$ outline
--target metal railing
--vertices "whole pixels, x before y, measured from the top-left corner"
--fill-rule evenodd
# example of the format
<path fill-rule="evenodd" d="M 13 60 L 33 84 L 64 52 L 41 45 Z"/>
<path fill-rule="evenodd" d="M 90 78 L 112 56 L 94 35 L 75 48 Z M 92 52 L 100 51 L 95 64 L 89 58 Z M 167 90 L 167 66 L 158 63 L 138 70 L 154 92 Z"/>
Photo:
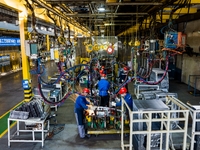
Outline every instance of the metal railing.
<path fill-rule="evenodd" d="M 189 110 L 177 99 L 176 99 L 169 97 L 165 97 L 167 98 L 167 102 L 171 104 L 172 103 L 176 104 L 181 109 L 179 110 L 159 110 L 157 111 L 153 110 L 153 111 L 146 109 L 148 110 L 142 111 L 131 111 L 131 110 L 123 98 L 122 99 L 122 112 L 125 110 L 125 108 L 128 109 L 130 118 L 130 128 L 129 143 L 125 144 L 123 133 L 124 133 L 124 122 L 122 121 L 121 131 L 121 146 L 122 150 L 129 146 L 129 150 L 133 150 L 133 136 L 141 135 L 145 135 L 146 137 L 146 148 L 142 147 L 143 145 L 140 147 L 137 146 L 139 150 L 144 150 L 142 149 L 151 150 L 152 146 L 152 141 L 154 140 L 152 135 L 159 135 L 159 143 L 156 148 L 162 150 L 175 149 L 173 144 L 172 135 L 177 134 L 182 134 L 182 139 L 179 138 L 180 141 L 181 139 L 182 149 L 185 150 L 187 149 L 187 138 L 188 124 Z M 172 128 L 170 124 L 178 120 L 181 124 L 182 122 L 181 126 L 177 125 L 177 128 Z M 152 127 L 153 123 L 159 123 L 160 125 L 159 129 L 153 130 Z M 137 129 L 138 128 L 133 128 L 135 124 L 146 125 L 146 129 L 140 127 Z M 178 117 L 174 118 L 174 113 L 178 113 L 180 114 Z M 160 117 L 154 117 L 156 116 L 152 115 L 156 113 Z M 122 119 L 124 121 L 124 117 L 123 113 L 122 114 Z M 141 117 L 134 117 L 136 116 L 143 116 Z"/>

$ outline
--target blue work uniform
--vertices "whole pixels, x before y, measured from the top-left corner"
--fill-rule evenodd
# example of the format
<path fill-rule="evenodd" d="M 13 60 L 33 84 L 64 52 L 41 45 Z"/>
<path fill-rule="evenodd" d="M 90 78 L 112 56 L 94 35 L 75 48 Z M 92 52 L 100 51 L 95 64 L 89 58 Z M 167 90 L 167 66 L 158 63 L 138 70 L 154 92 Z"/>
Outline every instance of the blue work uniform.
<path fill-rule="evenodd" d="M 84 120 L 84 110 L 89 108 L 87 107 L 89 106 L 85 106 L 88 104 L 89 104 L 89 103 L 84 96 L 80 95 L 79 95 L 76 100 L 75 105 L 75 106 L 74 110 L 77 124 L 78 128 L 78 130 L 80 138 L 84 138 L 85 137 L 85 133 Z"/>
<path fill-rule="evenodd" d="M 105 79 L 101 79 L 98 83 L 99 95 L 101 97 L 101 101 L 100 106 L 107 106 L 108 108 L 109 104 L 109 95 L 108 91 L 110 87 L 110 83 Z"/>
<path fill-rule="evenodd" d="M 130 108 L 132 112 L 133 110 L 133 100 L 131 94 L 127 93 L 124 98 L 124 99 Z M 122 102 L 120 98 L 120 101 L 117 103 L 116 104 L 117 107 L 122 105 Z"/>

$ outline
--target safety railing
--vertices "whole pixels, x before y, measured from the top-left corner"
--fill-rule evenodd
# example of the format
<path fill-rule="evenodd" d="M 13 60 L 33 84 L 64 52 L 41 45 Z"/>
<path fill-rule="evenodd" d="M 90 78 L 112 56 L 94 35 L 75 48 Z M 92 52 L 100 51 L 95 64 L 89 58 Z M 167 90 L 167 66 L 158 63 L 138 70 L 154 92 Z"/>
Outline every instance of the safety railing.
<path fill-rule="evenodd" d="M 189 110 L 184 106 L 182 104 L 178 99 L 174 100 L 173 98 L 169 97 L 167 97 L 167 103 L 173 103 L 177 105 L 181 109 L 177 110 L 156 110 L 158 111 L 152 110 L 154 111 L 150 110 L 147 109 L 143 111 L 131 111 L 126 102 L 122 98 L 122 112 L 126 109 L 128 109 L 130 118 L 130 129 L 129 142 L 125 144 L 125 140 L 123 135 L 124 131 L 124 122 L 122 121 L 121 135 L 121 146 L 122 150 L 123 150 L 129 146 L 129 150 L 132 150 L 134 146 L 134 150 L 150 150 L 154 148 L 158 149 L 159 150 L 167 150 L 170 148 L 175 150 L 172 137 L 174 135 L 181 134 L 182 139 L 179 138 L 183 150 L 185 150 L 188 148 L 187 139 L 188 122 Z M 171 123 L 178 121 L 181 123 L 181 127 L 179 124 L 176 128 L 172 128 Z M 174 118 L 174 113 L 179 113 L 178 117 Z M 159 123 L 159 127 L 155 129 L 154 125 Z M 122 115 L 122 120 L 124 119 L 124 117 L 123 112 Z M 134 143 L 134 140 L 138 140 L 138 142 Z"/>

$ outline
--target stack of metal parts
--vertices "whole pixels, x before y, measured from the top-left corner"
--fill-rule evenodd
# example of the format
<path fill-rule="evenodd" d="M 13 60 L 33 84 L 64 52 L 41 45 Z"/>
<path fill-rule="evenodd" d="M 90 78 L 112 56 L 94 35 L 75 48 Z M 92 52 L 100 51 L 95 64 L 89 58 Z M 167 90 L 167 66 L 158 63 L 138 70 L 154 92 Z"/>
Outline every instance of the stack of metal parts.
<path fill-rule="evenodd" d="M 154 94 L 159 93 L 163 93 L 163 91 L 161 90 L 153 90 L 151 91 L 144 91 L 140 93 L 141 95 L 142 100 L 152 100 L 156 99 L 156 95 Z"/>
<path fill-rule="evenodd" d="M 178 98 L 178 94 L 177 93 L 173 93 L 165 92 L 161 90 L 157 90 L 155 91 L 149 91 L 141 92 L 142 101 L 143 100 L 160 100 L 164 102 L 165 104 L 166 102 L 166 96 L 168 96 Z M 179 108 L 176 104 L 172 103 L 173 104 L 168 104 L 168 106 L 169 106 L 171 110 L 179 110 Z M 178 123 L 180 122 L 177 121 L 175 121 L 171 123 L 171 126 L 173 129 L 176 128 Z M 179 113 L 176 112 L 172 113 L 173 117 L 173 118 L 177 118 L 179 117 Z"/>
<path fill-rule="evenodd" d="M 177 93 L 171 93 L 160 90 L 157 90 L 153 91 L 147 91 L 141 92 L 141 96 L 142 100 L 163 100 L 161 101 L 166 102 L 166 96 L 171 96 L 172 98 L 172 96 L 176 98 L 178 98 L 178 97 Z"/>
<path fill-rule="evenodd" d="M 29 117 L 38 117 L 38 118 L 42 117 L 44 111 L 43 110 L 42 102 L 36 99 L 32 99 L 30 102 L 22 104 L 21 106 L 16 109 L 16 111 L 20 111 L 29 112 Z"/>
<path fill-rule="evenodd" d="M 137 111 L 141 112 L 148 111 L 155 111 L 156 112 L 151 115 L 153 115 L 153 118 L 160 118 L 160 114 L 156 113 L 157 110 L 158 111 L 162 111 L 170 109 L 160 100 L 151 100 L 147 101 L 143 100 L 135 100 L 133 104 L 133 111 Z M 133 134 L 133 139 L 133 144 L 134 150 L 146 150 L 146 142 L 147 136 L 146 134 Z M 162 135 L 163 141 L 161 144 L 160 141 L 161 134 L 157 133 L 154 134 L 151 134 L 151 142 L 150 146 L 152 150 L 160 150 L 160 146 L 162 143 L 162 147 L 164 148 L 166 143 L 165 142 L 166 135 L 164 134 Z M 133 132 L 134 133 L 134 131 L 147 131 L 147 124 L 144 122 L 140 122 L 136 123 L 133 123 Z M 161 123 L 159 122 L 152 122 L 152 126 L 151 124 L 152 129 L 150 130 L 160 130 L 161 126 Z M 142 113 L 140 114 L 134 114 L 133 119 L 148 119 Z"/>

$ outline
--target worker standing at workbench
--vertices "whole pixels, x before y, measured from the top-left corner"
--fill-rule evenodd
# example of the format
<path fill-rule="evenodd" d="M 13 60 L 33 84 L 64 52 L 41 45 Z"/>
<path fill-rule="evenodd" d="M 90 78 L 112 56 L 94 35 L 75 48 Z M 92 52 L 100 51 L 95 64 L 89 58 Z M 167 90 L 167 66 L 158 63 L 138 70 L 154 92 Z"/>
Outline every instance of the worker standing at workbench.
<path fill-rule="evenodd" d="M 81 94 L 82 95 L 80 95 L 76 98 L 75 107 L 75 115 L 78 128 L 78 130 L 80 138 L 85 138 L 86 136 L 86 132 L 84 124 L 84 111 L 92 107 L 92 106 L 88 104 L 90 104 L 89 100 L 86 99 L 86 97 L 90 92 L 91 91 L 87 88 L 84 88 Z"/>
<path fill-rule="evenodd" d="M 109 92 L 110 84 L 107 80 L 106 74 L 101 74 L 101 79 L 98 83 L 97 85 L 99 90 L 99 96 L 101 97 L 101 101 L 100 106 L 104 106 L 108 107 L 109 105 Z"/>
<path fill-rule="evenodd" d="M 124 99 L 128 105 L 131 110 L 132 112 L 133 110 L 133 101 L 132 97 L 130 93 L 128 93 L 127 89 L 124 87 L 122 87 L 119 91 L 119 93 Z M 120 98 L 120 101 L 116 102 L 112 102 L 111 105 L 114 106 L 118 107 L 122 105 L 122 101 Z"/>

